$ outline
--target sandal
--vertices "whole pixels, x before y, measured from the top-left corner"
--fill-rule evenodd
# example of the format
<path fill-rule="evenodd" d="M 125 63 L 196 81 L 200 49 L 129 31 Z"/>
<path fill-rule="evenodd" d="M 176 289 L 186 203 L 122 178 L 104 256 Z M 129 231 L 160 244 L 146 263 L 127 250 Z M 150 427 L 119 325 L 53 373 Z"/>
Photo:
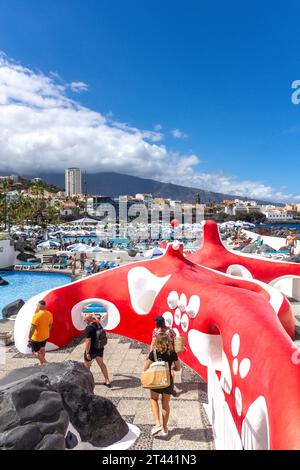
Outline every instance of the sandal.
<path fill-rule="evenodd" d="M 162 430 L 162 426 L 161 425 L 153 427 L 151 431 L 151 435 L 153 436 L 158 433 Z"/>

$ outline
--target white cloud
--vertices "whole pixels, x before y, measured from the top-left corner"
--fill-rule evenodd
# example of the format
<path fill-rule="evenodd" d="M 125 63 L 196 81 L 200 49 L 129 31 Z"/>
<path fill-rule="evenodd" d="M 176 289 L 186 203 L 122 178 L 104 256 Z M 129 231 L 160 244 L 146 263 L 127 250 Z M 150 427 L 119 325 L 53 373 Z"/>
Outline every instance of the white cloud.
<path fill-rule="evenodd" d="M 75 92 L 79 93 L 83 91 L 87 91 L 88 89 L 88 85 L 86 83 L 82 82 L 78 81 L 80 82 L 71 82 L 70 85 L 69 85 L 72 91 Z"/>
<path fill-rule="evenodd" d="M 178 129 L 175 129 L 171 131 L 171 135 L 172 134 L 174 138 L 181 139 L 186 139 L 188 138 L 188 134 L 187 134 L 183 132 Z"/>
<path fill-rule="evenodd" d="M 2 54 L 0 58 L 0 172 L 4 173 L 11 172 L 19 174 L 26 174 L 63 171 L 67 166 L 77 166 L 90 172 L 115 171 L 177 184 L 254 198 L 277 200 L 299 200 L 300 196 L 286 194 L 260 182 L 250 181 L 240 181 L 233 176 L 222 174 L 207 174 L 199 171 L 200 160 L 198 156 L 193 154 L 185 155 L 173 152 L 160 142 L 165 138 L 157 124 L 153 130 L 141 130 L 126 123 L 116 121 L 111 112 L 105 116 L 83 106 L 77 101 L 71 99 L 67 93 L 70 88 L 87 89 L 86 85 L 80 82 L 64 83 L 57 74 L 50 73 L 48 77 L 41 72 L 32 70 L 14 62 Z M 185 135 L 177 129 L 180 134 Z"/>
<path fill-rule="evenodd" d="M 155 131 L 159 131 L 162 130 L 162 125 L 158 123 L 158 124 L 155 125 L 154 128 Z"/>

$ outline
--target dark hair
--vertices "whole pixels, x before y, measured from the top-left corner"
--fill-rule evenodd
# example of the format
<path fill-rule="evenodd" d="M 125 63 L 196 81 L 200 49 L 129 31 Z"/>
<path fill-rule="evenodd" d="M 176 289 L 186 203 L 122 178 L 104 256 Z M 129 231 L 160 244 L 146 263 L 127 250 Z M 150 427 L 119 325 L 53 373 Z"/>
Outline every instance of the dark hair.
<path fill-rule="evenodd" d="M 167 326 L 165 324 L 165 320 L 163 316 L 158 316 L 154 318 L 154 320 L 156 323 L 157 327 L 163 327 Z"/>

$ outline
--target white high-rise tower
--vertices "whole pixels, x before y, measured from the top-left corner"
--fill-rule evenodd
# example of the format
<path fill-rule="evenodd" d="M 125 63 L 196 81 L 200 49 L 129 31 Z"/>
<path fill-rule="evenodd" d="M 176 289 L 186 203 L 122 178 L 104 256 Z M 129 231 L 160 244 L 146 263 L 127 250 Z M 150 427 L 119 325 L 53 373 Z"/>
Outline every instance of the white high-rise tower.
<path fill-rule="evenodd" d="M 72 197 L 73 196 L 82 194 L 81 172 L 82 171 L 78 168 L 67 168 L 69 169 L 65 169 L 65 192 L 66 196 Z"/>

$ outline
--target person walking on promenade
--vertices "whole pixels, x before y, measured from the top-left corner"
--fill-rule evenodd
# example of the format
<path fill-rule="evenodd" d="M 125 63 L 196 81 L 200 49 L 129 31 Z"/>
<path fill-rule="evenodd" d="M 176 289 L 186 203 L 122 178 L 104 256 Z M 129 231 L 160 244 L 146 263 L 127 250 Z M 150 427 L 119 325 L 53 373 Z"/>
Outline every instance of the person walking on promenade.
<path fill-rule="evenodd" d="M 40 365 L 47 363 L 45 356 L 45 351 L 46 343 L 49 337 L 53 322 L 53 317 L 51 313 L 46 310 L 46 303 L 42 300 L 38 302 L 36 311 L 32 319 L 31 324 L 28 341 L 28 346 L 31 347 L 34 356 L 38 358 L 40 362 Z"/>
<path fill-rule="evenodd" d="M 174 340 L 176 335 L 173 329 L 166 326 L 164 317 L 162 316 L 158 316 L 154 318 L 156 325 L 157 326 L 153 329 L 152 336 L 152 340 L 150 348 L 150 351 L 152 351 L 154 347 L 155 341 L 156 338 L 158 334 L 166 334 L 168 337 L 173 348 L 174 350 Z"/>
<path fill-rule="evenodd" d="M 181 366 L 176 352 L 171 348 L 169 339 L 166 334 L 158 334 L 155 339 L 154 348 L 150 353 L 146 361 L 144 370 L 146 371 L 150 366 L 152 362 L 155 362 L 154 350 L 156 352 L 157 360 L 167 362 L 169 367 L 170 377 L 170 386 L 163 389 L 151 389 L 150 392 L 151 407 L 155 422 L 155 426 L 152 428 L 151 433 L 153 435 L 160 433 L 161 436 L 168 436 L 168 423 L 170 412 L 170 400 L 173 389 L 173 378 L 170 370 L 179 371 Z M 159 396 L 162 395 L 162 423 L 161 425 L 159 402 Z"/>
<path fill-rule="evenodd" d="M 156 325 L 157 326 L 153 329 L 152 336 L 152 340 L 150 348 L 150 352 L 154 349 L 155 340 L 158 334 L 166 334 L 169 339 L 170 343 L 170 347 L 174 350 L 174 340 L 176 336 L 176 335 L 173 329 L 166 326 L 164 317 L 162 316 L 158 316 L 154 318 Z M 179 396 L 178 395 L 178 391 L 174 385 L 172 391 L 172 395 L 175 397 Z M 174 372 L 173 370 L 171 371 L 172 377 L 174 380 Z"/>
<path fill-rule="evenodd" d="M 72 255 L 71 261 L 71 265 L 72 275 L 75 276 L 76 270 L 76 255 L 74 252 Z"/>
<path fill-rule="evenodd" d="M 289 233 L 286 238 L 286 244 L 287 248 L 289 251 L 291 257 L 294 253 L 294 251 L 297 246 L 297 237 L 295 233 L 292 233 L 294 232 L 290 230 Z"/>
<path fill-rule="evenodd" d="M 87 256 L 85 252 L 81 252 L 80 255 L 80 270 L 83 271 L 84 271 L 85 267 L 85 262 L 87 258 Z"/>
<path fill-rule="evenodd" d="M 104 385 L 111 388 L 111 383 L 109 379 L 108 371 L 103 359 L 104 351 L 105 344 L 107 343 L 107 339 L 106 334 L 99 320 L 94 317 L 93 313 L 89 313 L 84 316 L 84 320 L 87 325 L 85 332 L 86 341 L 85 342 L 85 346 L 84 359 L 85 365 L 89 370 L 94 359 L 95 359 L 101 370 L 105 380 Z"/>
<path fill-rule="evenodd" d="M 94 274 L 98 272 L 98 265 L 95 260 L 96 259 L 93 259 L 90 266 L 91 266 L 91 273 Z"/>

